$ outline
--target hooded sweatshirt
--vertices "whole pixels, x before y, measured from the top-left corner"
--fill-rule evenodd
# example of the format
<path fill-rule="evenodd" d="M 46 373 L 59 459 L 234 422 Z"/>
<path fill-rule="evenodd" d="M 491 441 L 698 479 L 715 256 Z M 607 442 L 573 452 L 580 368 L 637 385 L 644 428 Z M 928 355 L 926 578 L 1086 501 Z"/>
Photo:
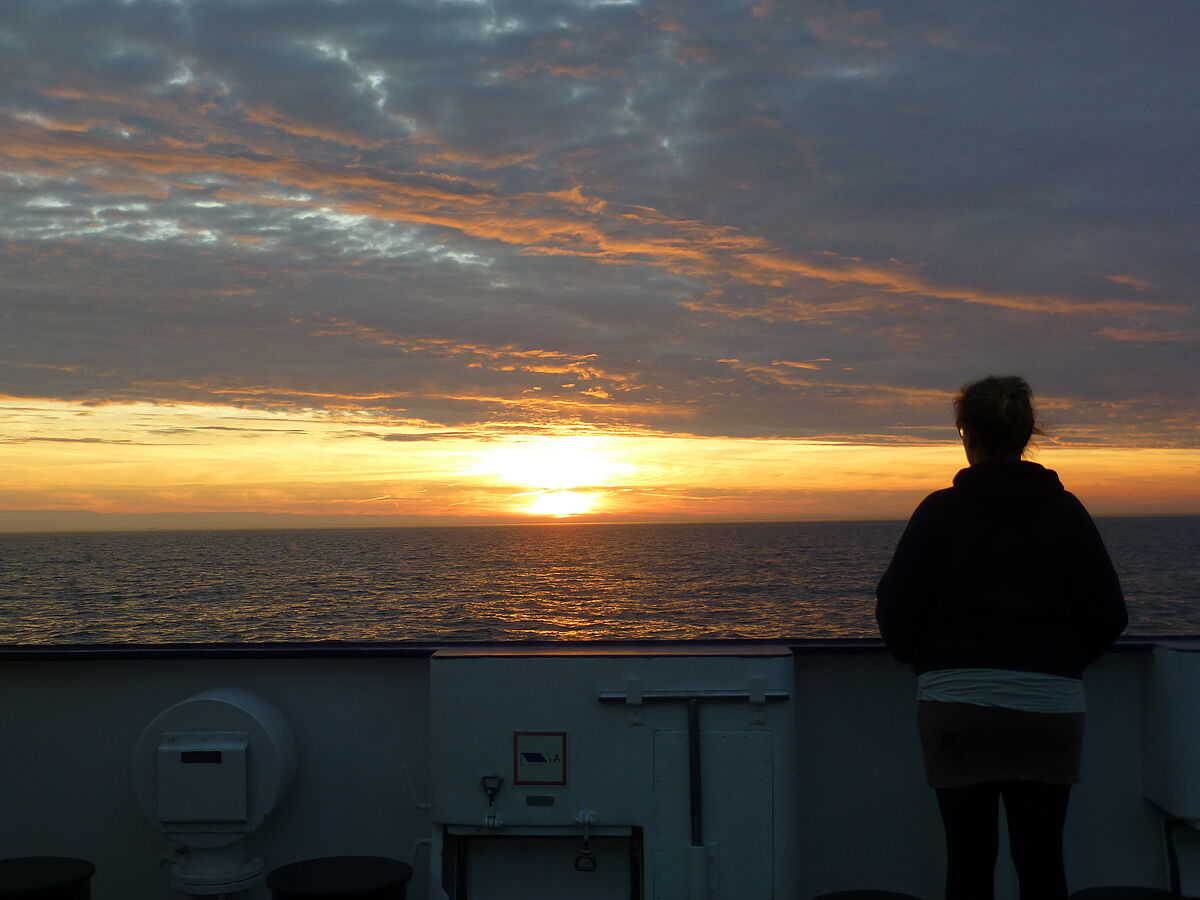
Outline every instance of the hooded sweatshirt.
<path fill-rule="evenodd" d="M 1064 488 L 1055 472 L 1028 461 L 981 462 L 956 474 L 952 487 L 932 493 L 915 509 L 877 590 L 876 616 L 882 637 L 896 659 L 911 664 L 917 673 L 950 668 L 992 668 L 1045 673 L 1076 678 L 1115 640 L 1128 622 L 1120 584 L 1096 527 L 1080 502 Z"/>

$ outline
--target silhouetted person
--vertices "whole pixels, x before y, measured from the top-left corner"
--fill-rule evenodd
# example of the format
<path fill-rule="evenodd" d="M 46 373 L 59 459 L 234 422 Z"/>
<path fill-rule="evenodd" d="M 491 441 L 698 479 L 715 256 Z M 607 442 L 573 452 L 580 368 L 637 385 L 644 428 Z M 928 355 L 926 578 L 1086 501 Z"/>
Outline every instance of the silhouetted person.
<path fill-rule="evenodd" d="M 1122 632 L 1128 620 L 1119 582 L 1098 532 L 1082 504 L 1062 486 L 1055 472 L 1021 458 L 1036 427 L 1030 388 L 1022 378 L 991 376 L 965 386 L 954 402 L 956 421 L 970 467 L 957 472 L 952 487 L 930 494 L 914 511 L 877 590 L 876 616 L 883 639 L 897 660 L 910 663 L 918 675 L 918 721 L 928 781 L 936 791 L 948 845 L 945 900 L 992 900 L 998 843 L 998 802 L 1003 799 L 1022 900 L 1067 900 L 1062 843 L 1070 786 L 1078 781 L 1085 708 L 1082 673 Z"/>

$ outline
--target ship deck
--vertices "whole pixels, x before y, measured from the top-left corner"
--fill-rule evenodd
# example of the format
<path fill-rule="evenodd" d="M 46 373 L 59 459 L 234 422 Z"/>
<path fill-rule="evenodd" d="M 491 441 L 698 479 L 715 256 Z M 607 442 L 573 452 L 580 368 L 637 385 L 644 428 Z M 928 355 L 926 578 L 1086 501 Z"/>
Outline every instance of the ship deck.
<path fill-rule="evenodd" d="M 460 744 L 515 733 L 569 733 L 573 758 L 569 791 L 538 787 L 539 804 L 567 795 L 578 808 L 597 808 L 597 846 L 636 836 L 656 879 L 637 866 L 597 875 L 572 873 L 572 896 L 728 897 L 740 863 L 730 850 L 706 888 L 671 883 L 666 818 L 635 822 L 636 813 L 604 816 L 604 803 L 625 810 L 647 783 L 667 797 L 674 735 L 686 735 L 689 666 L 695 669 L 701 697 L 722 677 L 709 659 L 784 659 L 789 678 L 769 711 L 740 725 L 730 704 L 709 704 L 707 726 L 737 752 L 712 751 L 703 775 L 709 834 L 737 835 L 729 795 L 765 798 L 774 812 L 757 827 L 767 844 L 763 896 L 796 899 L 849 888 L 884 889 L 940 897 L 944 861 L 940 823 L 933 795 L 924 782 L 914 715 L 914 677 L 873 639 L 762 641 L 466 643 L 367 643 L 0 646 L 0 730 L 4 745 L 0 782 L 0 856 L 75 855 L 96 863 L 92 897 L 102 900 L 173 897 L 159 861 L 169 842 L 138 805 L 131 779 L 134 749 L 148 724 L 170 706 L 212 688 L 237 688 L 264 698 L 281 712 L 293 731 L 300 761 L 289 793 L 247 843 L 268 870 L 296 860 L 342 854 L 383 855 L 407 860 L 415 869 L 410 898 L 554 896 L 554 888 L 538 887 L 555 838 L 567 838 L 574 856 L 578 831 L 550 818 L 538 829 L 512 806 L 514 829 L 479 827 L 490 803 L 476 788 L 445 787 Z M 1178 759 L 1200 758 L 1198 712 L 1155 713 L 1165 676 L 1172 697 L 1195 697 L 1189 674 L 1200 657 L 1200 638 L 1124 638 L 1085 674 L 1089 710 L 1081 784 L 1074 791 L 1065 840 L 1071 889 L 1112 884 L 1168 887 L 1172 879 L 1200 894 L 1200 836 L 1186 824 L 1196 778 L 1159 776 Z M 599 749 L 616 722 L 632 734 L 657 678 L 673 686 L 657 696 L 683 702 L 645 705 L 650 756 L 588 754 L 589 741 Z M 489 712 L 446 712 L 457 682 L 442 676 L 457 660 L 470 660 L 475 673 L 508 673 L 484 679 L 479 689 Z M 512 841 L 479 843 L 469 888 L 449 870 L 446 856 L 483 834 Z M 763 795 L 758 771 L 737 759 L 766 746 L 769 792 Z M 1015 877 L 1002 852 L 996 896 L 1016 900 Z M 563 713 L 561 685 L 586 682 L 588 696 Z M 511 744 L 495 748 L 495 770 L 507 774 Z M 267 889 L 258 887 L 236 896 L 263 899 Z M 613 895 L 611 877 L 631 886 Z M 1164 676 L 1163 660 L 1184 660 Z M 587 795 L 591 777 L 604 791 Z M 510 784 L 505 803 L 521 794 Z"/>

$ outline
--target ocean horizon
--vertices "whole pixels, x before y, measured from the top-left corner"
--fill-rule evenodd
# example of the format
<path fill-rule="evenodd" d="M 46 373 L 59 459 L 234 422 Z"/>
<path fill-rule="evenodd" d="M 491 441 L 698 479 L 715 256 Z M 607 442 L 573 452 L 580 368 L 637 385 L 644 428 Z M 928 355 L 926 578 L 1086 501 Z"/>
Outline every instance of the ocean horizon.
<path fill-rule="evenodd" d="M 25 532 L 0 533 L 0 642 L 12 644 L 235 642 L 338 640 L 470 640 L 772 638 L 875 637 L 874 590 L 906 522 L 899 520 L 843 521 L 757 522 L 485 524 Z M 1200 634 L 1200 516 L 1132 516 L 1096 518 L 1126 592 L 1132 618 L 1128 634 Z"/>

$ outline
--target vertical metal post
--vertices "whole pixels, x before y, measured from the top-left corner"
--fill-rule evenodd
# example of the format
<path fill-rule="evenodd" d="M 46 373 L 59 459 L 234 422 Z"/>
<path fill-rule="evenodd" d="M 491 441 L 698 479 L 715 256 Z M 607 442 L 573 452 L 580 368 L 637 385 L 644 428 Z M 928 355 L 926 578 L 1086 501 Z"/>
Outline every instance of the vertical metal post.
<path fill-rule="evenodd" d="M 701 779 L 700 728 L 699 712 L 700 708 L 699 699 L 694 697 L 688 699 L 689 784 L 691 831 L 691 847 L 703 847 L 703 801 Z"/>

